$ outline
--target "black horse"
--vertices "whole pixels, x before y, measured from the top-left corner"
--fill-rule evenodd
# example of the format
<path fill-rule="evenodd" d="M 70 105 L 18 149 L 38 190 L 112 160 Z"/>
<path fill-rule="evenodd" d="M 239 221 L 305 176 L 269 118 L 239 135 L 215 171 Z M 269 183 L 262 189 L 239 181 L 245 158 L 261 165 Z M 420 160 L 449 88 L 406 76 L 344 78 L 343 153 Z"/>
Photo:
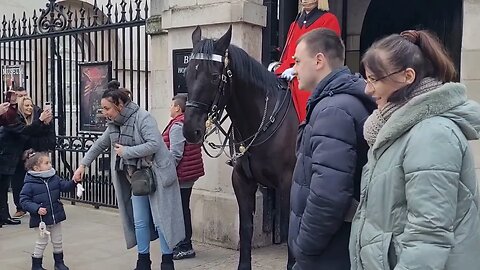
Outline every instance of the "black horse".
<path fill-rule="evenodd" d="M 275 199 L 281 227 L 282 242 L 286 240 L 288 232 L 290 193 L 292 175 L 295 164 L 295 148 L 298 120 L 286 83 L 271 73 L 243 50 L 231 44 L 232 27 L 218 40 L 208 39 L 201 39 L 201 30 L 198 26 L 192 34 L 193 52 L 186 71 L 186 80 L 188 91 L 188 98 L 183 133 L 188 142 L 199 143 L 205 138 L 207 118 L 217 124 L 221 113 L 225 109 L 232 122 L 232 128 L 229 133 L 230 143 L 234 151 L 232 181 L 239 208 L 240 222 L 240 259 L 238 269 L 251 269 L 251 246 L 253 231 L 253 215 L 255 207 L 255 194 L 259 184 L 275 190 Z M 293 265 L 293 259 L 289 254 L 288 269 Z"/>

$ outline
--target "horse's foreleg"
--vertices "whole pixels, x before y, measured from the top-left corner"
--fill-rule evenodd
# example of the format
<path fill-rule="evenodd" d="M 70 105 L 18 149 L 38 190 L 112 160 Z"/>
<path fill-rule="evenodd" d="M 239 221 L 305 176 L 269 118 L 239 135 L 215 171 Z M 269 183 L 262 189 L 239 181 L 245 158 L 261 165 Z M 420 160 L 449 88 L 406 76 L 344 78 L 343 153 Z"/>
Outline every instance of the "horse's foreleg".
<path fill-rule="evenodd" d="M 240 259 L 238 267 L 238 270 L 251 270 L 251 251 L 253 231 L 253 214 L 255 206 L 255 193 L 257 189 L 257 184 L 243 176 L 236 170 L 234 170 L 232 177 L 233 186 L 239 207 L 240 225 Z"/>
<path fill-rule="evenodd" d="M 290 182 L 281 185 L 283 186 L 277 191 L 276 197 L 278 198 L 277 201 L 279 207 L 280 221 L 280 230 L 281 242 L 285 242 L 288 241 L 288 230 L 289 226 L 290 208 Z"/>
<path fill-rule="evenodd" d="M 280 209 L 281 231 L 282 241 L 288 241 L 288 233 L 290 213 L 290 201 L 291 179 L 291 173 L 284 173 L 285 177 L 282 182 L 279 191 L 278 189 L 277 197 L 279 196 L 281 197 L 280 204 Z M 295 262 L 295 259 L 293 255 L 288 248 L 288 253 L 287 270 L 291 270 Z"/>

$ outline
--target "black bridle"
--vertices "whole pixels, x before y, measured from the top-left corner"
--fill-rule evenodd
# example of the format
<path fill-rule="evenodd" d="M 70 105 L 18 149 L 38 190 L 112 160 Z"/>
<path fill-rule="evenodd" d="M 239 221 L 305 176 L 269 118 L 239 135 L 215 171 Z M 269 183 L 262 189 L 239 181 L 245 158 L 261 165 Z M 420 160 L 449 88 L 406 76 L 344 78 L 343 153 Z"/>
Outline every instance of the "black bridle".
<path fill-rule="evenodd" d="M 187 100 L 186 107 L 196 108 L 208 114 L 208 119 L 217 119 L 221 118 L 221 114 L 223 111 L 227 101 L 221 100 L 225 97 L 226 89 L 229 84 L 231 85 L 233 75 L 229 67 L 228 48 L 223 56 L 217 54 L 207 55 L 202 53 L 192 54 L 189 60 L 202 60 L 218 62 L 222 63 L 224 67 L 222 72 L 219 76 L 220 81 L 213 102 L 209 105 L 205 103 L 199 101 L 191 100 Z M 223 101 L 222 106 L 220 103 Z"/>
<path fill-rule="evenodd" d="M 210 142 L 206 143 L 212 148 L 218 148 L 221 150 L 215 155 L 211 155 L 203 144 L 206 154 L 212 158 L 218 158 L 223 152 L 232 159 L 226 163 L 232 165 L 237 159 L 241 157 L 248 151 L 250 147 L 260 145 L 267 141 L 270 137 L 274 135 L 285 119 L 289 108 L 287 108 L 280 122 L 271 134 L 259 142 L 255 142 L 257 138 L 260 138 L 261 133 L 265 133 L 270 126 L 274 123 L 278 113 L 290 96 L 286 93 L 280 104 L 280 100 L 278 99 L 270 117 L 267 119 L 269 97 L 267 93 L 265 97 L 265 106 L 260 125 L 256 133 L 241 141 L 236 141 L 234 128 L 232 123 L 226 132 L 222 125 L 228 116 L 227 113 L 222 119 L 226 104 L 226 91 L 227 87 L 231 86 L 233 75 L 229 65 L 228 48 L 223 56 L 217 54 L 207 55 L 202 53 L 192 54 L 190 60 L 201 60 L 218 62 L 223 64 L 223 70 L 220 75 L 220 81 L 213 102 L 209 105 L 205 103 L 193 100 L 187 100 L 186 107 L 196 108 L 207 114 L 206 132 L 204 138 L 205 139 L 218 130 L 226 137 L 221 145 L 216 145 Z M 227 144 L 230 149 L 230 156 L 225 151 Z M 232 143 L 228 144 L 229 140 Z"/>
<path fill-rule="evenodd" d="M 212 156 L 203 143 L 203 147 L 206 154 L 212 158 L 217 158 L 224 152 L 229 140 L 233 141 L 232 131 L 233 129 L 232 124 L 227 131 L 221 126 L 228 117 L 228 113 L 222 118 L 226 104 L 225 95 L 228 86 L 232 84 L 232 80 L 233 74 L 229 67 L 228 48 L 223 56 L 216 54 L 207 55 L 202 53 L 191 54 L 190 60 L 199 60 L 219 62 L 223 64 L 223 70 L 221 74 L 219 74 L 219 84 L 213 102 L 209 105 L 203 102 L 192 100 L 187 100 L 186 107 L 196 108 L 205 113 L 207 113 L 207 120 L 206 127 L 208 131 L 205 133 L 204 140 L 216 131 L 220 131 L 225 137 L 224 141 L 220 147 L 216 147 L 216 145 L 212 143 L 206 143 L 212 148 L 220 148 L 220 151 L 216 154 Z M 230 146 L 230 156 L 234 155 L 235 150 Z"/>

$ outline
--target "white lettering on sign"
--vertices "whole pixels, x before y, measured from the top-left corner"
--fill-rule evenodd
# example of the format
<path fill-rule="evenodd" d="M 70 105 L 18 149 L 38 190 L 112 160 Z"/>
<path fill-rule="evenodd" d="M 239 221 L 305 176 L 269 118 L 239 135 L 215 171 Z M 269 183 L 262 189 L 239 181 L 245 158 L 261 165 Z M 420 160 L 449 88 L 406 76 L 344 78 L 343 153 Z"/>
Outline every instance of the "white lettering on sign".
<path fill-rule="evenodd" d="M 184 64 L 188 64 L 190 59 L 190 56 L 184 56 Z"/>
<path fill-rule="evenodd" d="M 186 70 L 186 67 L 182 67 L 184 68 L 178 68 L 177 71 L 178 74 L 184 74 Z"/>
<path fill-rule="evenodd" d="M 19 68 L 7 68 L 6 70 L 5 68 L 3 73 L 6 74 L 21 74 L 21 72 Z"/>

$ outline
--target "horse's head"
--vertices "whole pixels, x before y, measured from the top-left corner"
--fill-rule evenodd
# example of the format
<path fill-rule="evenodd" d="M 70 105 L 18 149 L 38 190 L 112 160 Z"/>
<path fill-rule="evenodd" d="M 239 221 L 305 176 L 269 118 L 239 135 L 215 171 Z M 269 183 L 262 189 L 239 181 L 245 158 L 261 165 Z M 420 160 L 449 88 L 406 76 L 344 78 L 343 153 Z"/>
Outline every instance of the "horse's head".
<path fill-rule="evenodd" d="M 228 95 L 228 80 L 230 71 L 228 67 L 228 50 L 231 40 L 232 30 L 231 25 L 229 29 L 220 39 L 215 41 L 211 39 L 201 39 L 201 28 L 197 27 L 192 35 L 193 49 L 192 55 L 186 70 L 186 81 L 188 92 L 188 99 L 186 107 L 183 133 L 187 141 L 191 143 L 201 143 L 205 134 L 206 122 L 209 114 L 213 114 L 226 106 Z"/>

